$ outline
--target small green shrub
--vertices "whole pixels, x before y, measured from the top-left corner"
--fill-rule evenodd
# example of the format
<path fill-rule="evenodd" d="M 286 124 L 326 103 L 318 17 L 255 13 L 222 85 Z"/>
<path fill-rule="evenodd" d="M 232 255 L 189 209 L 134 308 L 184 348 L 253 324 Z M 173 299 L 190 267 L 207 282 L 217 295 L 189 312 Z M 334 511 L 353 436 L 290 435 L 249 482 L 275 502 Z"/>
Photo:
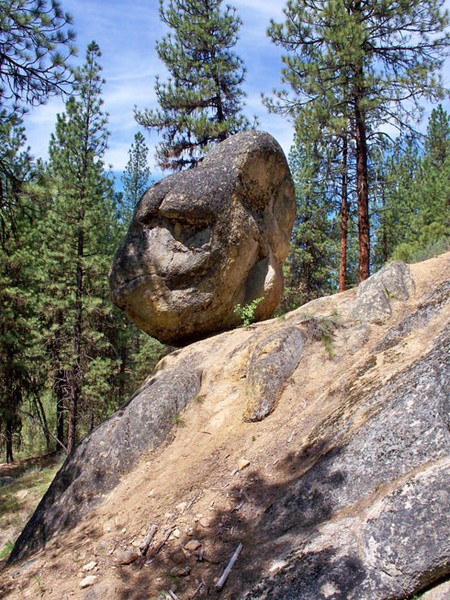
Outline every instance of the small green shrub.
<path fill-rule="evenodd" d="M 305 323 L 309 334 L 314 340 L 323 342 L 327 355 L 331 360 L 335 354 L 332 343 L 335 329 L 339 326 L 339 316 L 336 309 L 329 317 L 310 317 L 305 320 Z"/>
<path fill-rule="evenodd" d="M 12 550 L 14 546 L 14 542 L 13 541 L 8 541 L 0 552 L 0 559 L 2 559 L 8 556 Z"/>
<path fill-rule="evenodd" d="M 175 426 L 178 427 L 185 427 L 186 423 L 185 419 L 182 415 L 178 413 L 172 417 L 172 421 Z"/>
<path fill-rule="evenodd" d="M 264 297 L 260 297 L 255 299 L 251 302 L 242 306 L 241 304 L 237 304 L 234 310 L 235 314 L 241 319 L 242 325 L 244 327 L 248 327 L 255 319 L 255 315 L 257 307 L 262 301 Z"/>

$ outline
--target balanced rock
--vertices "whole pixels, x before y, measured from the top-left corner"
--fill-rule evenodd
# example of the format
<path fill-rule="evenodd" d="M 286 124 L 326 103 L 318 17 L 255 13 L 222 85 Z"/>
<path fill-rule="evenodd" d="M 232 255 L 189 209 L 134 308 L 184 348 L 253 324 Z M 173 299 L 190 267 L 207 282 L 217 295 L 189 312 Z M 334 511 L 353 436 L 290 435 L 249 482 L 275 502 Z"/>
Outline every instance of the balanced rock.
<path fill-rule="evenodd" d="M 290 236 L 295 217 L 294 187 L 286 159 L 281 148 L 274 138 L 265 132 L 249 131 L 239 133 L 218 144 L 196 168 L 171 175 L 155 184 L 145 193 L 137 207 L 129 230 L 114 259 L 110 275 L 110 285 L 114 302 L 127 313 L 138 326 L 152 336 L 165 343 L 180 345 L 235 326 L 240 322 L 235 310 L 236 304 L 245 305 L 260 297 L 255 314 L 256 320 L 269 318 L 279 303 L 283 292 L 282 265 L 288 253 Z"/>

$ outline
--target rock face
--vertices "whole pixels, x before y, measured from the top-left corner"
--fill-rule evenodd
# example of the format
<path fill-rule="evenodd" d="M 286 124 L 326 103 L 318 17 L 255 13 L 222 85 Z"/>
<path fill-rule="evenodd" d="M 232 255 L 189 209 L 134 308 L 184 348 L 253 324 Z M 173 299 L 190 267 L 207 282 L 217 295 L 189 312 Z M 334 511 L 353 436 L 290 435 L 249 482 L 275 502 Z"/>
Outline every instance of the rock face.
<path fill-rule="evenodd" d="M 25 558 L 40 547 L 50 546 L 32 565 L 43 581 L 57 573 L 63 550 L 55 545 L 59 537 L 67 545 L 65 574 L 77 551 L 83 548 L 83 560 L 97 556 L 95 547 L 106 547 L 95 576 L 112 597 L 138 598 L 143 590 L 155 596 L 172 586 L 173 574 L 182 579 L 178 597 L 208 597 L 239 543 L 244 547 L 220 597 L 232 600 L 327 600 L 404 600 L 420 593 L 430 600 L 447 599 L 450 568 L 450 423 L 449 370 L 450 318 L 449 254 L 420 265 L 393 264 L 366 281 L 362 291 L 354 290 L 314 301 L 280 318 L 227 332 L 193 344 L 164 358 L 149 380 L 121 410 L 91 433 L 67 460 L 15 546 L 9 562 Z M 120 576 L 107 565 L 120 563 L 115 547 L 134 552 L 151 524 L 157 532 L 146 570 L 140 557 L 127 566 L 128 572 Z M 14 580 L 18 593 L 11 600 L 26 597 L 33 580 L 28 570 Z M 373 316 L 374 302 L 360 301 L 366 295 L 383 294 L 384 317 Z M 79 585 L 62 577 L 59 584 L 51 583 L 61 597 Z M 186 427 L 175 430 L 174 417 L 184 408 Z M 97 526 L 116 519 L 119 525 L 110 534 Z M 86 530 L 94 537 L 90 547 Z"/>
<path fill-rule="evenodd" d="M 280 301 L 283 290 L 282 265 L 288 253 L 290 236 L 295 217 L 295 205 L 293 184 L 283 150 L 268 133 L 251 131 L 236 134 L 214 148 L 197 168 L 172 175 L 153 185 L 144 195 L 137 208 L 128 233 L 114 259 L 110 275 L 110 284 L 114 302 L 125 311 L 140 328 L 164 343 L 179 345 L 237 325 L 240 321 L 234 312 L 236 304 L 245 305 L 257 298 L 263 298 L 256 309 L 256 320 L 269 318 Z"/>
<path fill-rule="evenodd" d="M 343 407 L 335 416 L 340 432 L 333 427 L 320 432 L 323 442 L 317 461 L 266 514 L 260 523 L 265 539 L 279 539 L 288 532 L 297 536 L 297 543 L 286 558 L 286 565 L 277 574 L 258 584 L 245 598 L 299 598 L 310 600 L 327 597 L 326 590 L 333 591 L 332 597 L 341 599 L 405 598 L 441 578 L 450 568 L 450 519 L 448 508 L 450 501 L 450 438 L 448 426 L 450 378 L 446 353 L 450 335 L 448 329 L 436 343 L 435 349 L 385 386 L 357 398 L 363 407 L 357 420 L 364 420 L 356 432 L 352 426 L 355 415 L 346 416 Z"/>
<path fill-rule="evenodd" d="M 408 266 L 398 261 L 394 261 L 384 267 L 374 275 L 367 280 L 362 282 L 358 287 L 357 298 L 353 311 L 353 317 L 357 320 L 373 323 L 381 323 L 385 320 L 390 317 L 392 311 L 391 304 L 391 300 L 407 300 L 414 290 L 414 282 L 412 278 Z"/>
<path fill-rule="evenodd" d="M 285 327 L 269 335 L 258 344 L 252 354 L 247 371 L 246 381 L 247 408 L 244 418 L 249 421 L 258 421 L 264 418 L 273 411 L 277 400 L 287 380 L 293 373 L 299 362 L 305 346 L 305 334 L 296 327 Z"/>

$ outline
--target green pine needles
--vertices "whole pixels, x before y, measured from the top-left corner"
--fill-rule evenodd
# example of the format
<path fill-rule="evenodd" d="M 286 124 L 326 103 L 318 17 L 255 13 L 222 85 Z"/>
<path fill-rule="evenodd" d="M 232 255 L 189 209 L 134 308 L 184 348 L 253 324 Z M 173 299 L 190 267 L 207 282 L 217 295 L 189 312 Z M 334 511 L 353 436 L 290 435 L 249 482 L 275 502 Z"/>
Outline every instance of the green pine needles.
<path fill-rule="evenodd" d="M 241 88 L 246 73 L 242 61 L 232 50 L 237 41 L 241 22 L 234 8 L 227 5 L 222 10 L 222 0 L 160 0 L 160 19 L 171 31 L 156 44 L 156 51 L 171 75 L 165 83 L 157 77 L 155 88 L 159 109 L 147 109 L 135 112 L 138 124 L 162 134 L 162 140 L 156 151 L 156 161 L 162 169 L 176 170 L 194 166 L 202 159 L 210 145 L 221 141 L 235 133 L 249 128 L 249 123 L 242 113 L 242 105 L 245 94 Z"/>

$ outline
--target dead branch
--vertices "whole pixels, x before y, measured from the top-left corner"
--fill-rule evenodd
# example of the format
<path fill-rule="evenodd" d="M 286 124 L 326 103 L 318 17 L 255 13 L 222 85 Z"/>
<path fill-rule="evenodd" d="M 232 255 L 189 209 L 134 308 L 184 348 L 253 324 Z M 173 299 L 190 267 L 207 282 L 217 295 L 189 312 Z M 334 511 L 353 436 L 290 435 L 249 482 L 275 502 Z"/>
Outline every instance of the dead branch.
<path fill-rule="evenodd" d="M 153 538 L 157 530 L 157 526 L 155 524 L 151 524 L 146 533 L 145 536 L 141 542 L 140 541 L 139 548 L 140 554 L 145 557 L 150 545 Z"/>
<path fill-rule="evenodd" d="M 148 565 L 153 559 L 160 551 L 165 544 L 169 538 L 171 534 L 176 528 L 176 526 L 174 525 L 166 531 L 163 538 L 155 549 L 151 552 L 151 556 L 147 560 L 145 564 Z"/>
<path fill-rule="evenodd" d="M 215 585 L 216 591 L 221 591 L 224 586 L 229 575 L 243 547 L 242 543 L 239 544 L 230 560 L 223 573 Z"/>

